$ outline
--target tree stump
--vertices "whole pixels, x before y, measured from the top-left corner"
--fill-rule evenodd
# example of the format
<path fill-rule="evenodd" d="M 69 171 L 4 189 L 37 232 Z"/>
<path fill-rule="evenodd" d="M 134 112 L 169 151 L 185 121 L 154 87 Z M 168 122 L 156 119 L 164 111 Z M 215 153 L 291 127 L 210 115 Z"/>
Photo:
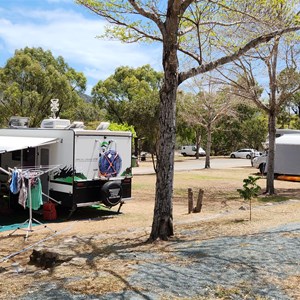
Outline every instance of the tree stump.
<path fill-rule="evenodd" d="M 199 189 L 198 197 L 196 206 L 193 210 L 194 213 L 199 213 L 201 212 L 203 199 L 204 191 L 203 189 Z"/>
<path fill-rule="evenodd" d="M 62 263 L 70 261 L 74 256 L 73 252 L 69 253 L 64 251 L 61 251 L 58 246 L 56 249 L 33 249 L 31 256 L 30 254 L 30 259 L 29 264 L 32 264 L 43 269 L 46 269 L 51 268 Z"/>
<path fill-rule="evenodd" d="M 193 212 L 193 192 L 191 188 L 188 188 L 188 213 L 191 214 L 189 213 Z"/>

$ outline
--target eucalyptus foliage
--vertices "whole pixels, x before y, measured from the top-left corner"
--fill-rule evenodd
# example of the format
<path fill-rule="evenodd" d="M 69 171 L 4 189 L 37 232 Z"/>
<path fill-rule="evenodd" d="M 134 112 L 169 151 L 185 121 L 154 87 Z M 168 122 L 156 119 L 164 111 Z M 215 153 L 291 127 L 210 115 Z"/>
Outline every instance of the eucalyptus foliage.
<path fill-rule="evenodd" d="M 30 126 L 38 126 L 43 118 L 50 116 L 50 104 L 51 99 L 59 99 L 60 107 L 61 110 L 66 110 L 75 105 L 80 99 L 78 92 L 85 91 L 86 79 L 83 74 L 69 67 L 62 57 L 55 58 L 50 51 L 45 51 L 41 48 L 26 48 L 20 50 L 16 50 L 14 56 L 8 60 L 4 67 L 0 71 L 0 116 L 2 125 L 7 125 L 8 121 L 11 116 L 25 116 L 30 117 Z"/>
<path fill-rule="evenodd" d="M 162 82 L 162 73 L 156 71 L 148 65 L 145 65 L 137 68 L 133 68 L 125 66 L 120 67 L 115 70 L 114 74 L 110 76 L 104 81 L 100 80 L 92 89 L 92 95 L 95 103 L 101 108 L 107 110 L 107 118 L 112 121 L 123 124 L 126 123 L 134 126 L 137 136 L 142 142 L 143 150 L 155 154 L 156 152 L 156 145 L 158 134 L 158 120 L 159 92 Z"/>

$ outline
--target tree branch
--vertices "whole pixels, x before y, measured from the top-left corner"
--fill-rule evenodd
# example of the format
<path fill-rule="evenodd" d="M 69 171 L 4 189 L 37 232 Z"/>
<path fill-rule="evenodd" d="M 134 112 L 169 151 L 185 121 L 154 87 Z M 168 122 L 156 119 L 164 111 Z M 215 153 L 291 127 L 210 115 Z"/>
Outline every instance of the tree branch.
<path fill-rule="evenodd" d="M 256 38 L 247 43 L 244 47 L 242 47 L 237 51 L 230 55 L 227 55 L 221 58 L 206 64 L 204 64 L 196 68 L 191 69 L 186 72 L 181 72 L 179 75 L 179 85 L 186 80 L 197 75 L 205 73 L 234 60 L 240 57 L 248 51 L 253 48 L 263 43 L 267 43 L 268 42 L 275 37 L 289 32 L 293 32 L 299 30 L 300 26 L 287 28 L 275 31 L 268 34 L 263 35 Z"/>
<path fill-rule="evenodd" d="M 165 31 L 164 23 L 161 20 L 156 14 L 152 13 L 149 11 L 147 11 L 137 4 L 135 0 L 128 0 L 128 1 L 137 12 L 141 15 L 153 21 L 158 27 L 162 33 Z"/>

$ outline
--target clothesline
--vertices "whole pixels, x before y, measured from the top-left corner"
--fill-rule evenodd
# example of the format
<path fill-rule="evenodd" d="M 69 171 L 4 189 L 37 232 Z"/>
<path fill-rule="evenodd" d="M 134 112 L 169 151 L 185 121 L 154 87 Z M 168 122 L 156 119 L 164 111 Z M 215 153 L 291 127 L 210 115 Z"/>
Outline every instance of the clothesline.
<path fill-rule="evenodd" d="M 1 167 L 0 166 L 0 171 L 1 171 L 6 174 L 9 175 L 12 173 L 8 171 Z"/>
<path fill-rule="evenodd" d="M 42 187 L 41 183 L 40 176 L 53 170 L 59 167 L 61 165 L 40 165 L 38 166 L 28 166 L 21 168 L 16 167 L 14 168 L 8 168 L 8 171 L 0 167 L 0 171 L 2 171 L 7 174 L 11 176 L 10 190 L 15 194 L 19 194 L 18 202 L 25 208 L 26 206 L 29 207 L 29 219 L 23 223 L 28 223 L 27 232 L 25 239 L 27 239 L 28 235 L 32 230 L 32 226 L 33 222 L 41 224 L 38 220 L 34 219 L 32 215 L 32 209 L 37 210 L 43 203 L 42 194 L 46 195 L 42 191 Z M 28 187 L 25 186 L 24 178 L 28 179 Z M 14 231 L 10 234 L 12 234 L 16 231 Z"/>
<path fill-rule="evenodd" d="M 49 172 L 59 167 L 61 165 L 40 165 L 38 166 L 31 166 L 21 167 L 9 168 L 7 169 L 11 172 L 7 174 L 9 174 L 15 170 L 19 170 L 23 176 L 24 176 L 28 179 L 29 178 L 37 177 Z M 0 168 L 2 171 L 5 169 Z"/>
<path fill-rule="evenodd" d="M 31 209 L 38 210 L 41 205 L 43 205 L 42 194 L 42 188 L 41 183 L 40 176 L 56 168 L 60 165 L 41 165 L 39 166 L 26 166 L 26 168 L 7 168 L 11 173 L 12 179 L 11 177 L 10 189 L 13 194 L 19 194 L 18 199 L 19 204 L 25 208 L 28 207 Z M 28 189 L 25 184 L 24 179 L 28 179 Z"/>
<path fill-rule="evenodd" d="M 50 172 L 55 169 L 61 165 L 36 165 L 34 166 L 29 166 L 9 168 L 6 170 L 0 167 L 0 171 L 1 171 L 10 176 L 12 176 L 12 181 L 10 187 L 11 190 L 14 194 L 19 193 L 19 204 L 26 208 L 26 201 L 28 196 L 27 189 L 24 182 L 23 177 L 29 180 L 33 180 L 38 179 L 38 184 L 40 187 L 40 182 L 39 177 L 44 174 Z M 38 207 L 42 204 L 42 199 L 39 200 L 39 205 L 35 206 Z M 41 195 L 42 194 L 50 198 L 50 197 L 45 194 L 41 191 Z M 18 174 L 16 177 L 13 175 Z M 57 200 L 56 202 L 60 204 Z M 40 195 L 40 190 L 39 193 Z"/>

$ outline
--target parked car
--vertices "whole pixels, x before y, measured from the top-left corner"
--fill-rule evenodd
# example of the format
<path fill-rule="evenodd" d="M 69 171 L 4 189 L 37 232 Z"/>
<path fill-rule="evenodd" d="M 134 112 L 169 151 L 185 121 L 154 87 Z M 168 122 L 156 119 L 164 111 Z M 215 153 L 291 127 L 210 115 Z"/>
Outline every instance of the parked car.
<path fill-rule="evenodd" d="M 242 148 L 244 149 L 240 149 L 231 153 L 230 156 L 232 158 L 245 158 L 250 159 L 261 155 L 262 153 L 257 150 L 248 148 Z"/>
<path fill-rule="evenodd" d="M 252 161 L 252 166 L 258 169 L 259 169 L 260 173 L 264 174 L 266 170 L 265 170 L 267 155 L 266 151 L 265 153 L 264 153 L 260 156 L 255 157 Z"/>
<path fill-rule="evenodd" d="M 196 146 L 190 145 L 192 146 L 182 146 L 181 149 L 180 153 L 184 156 L 196 156 Z M 199 146 L 199 150 L 198 152 L 200 156 L 205 156 L 206 154 L 206 152 L 200 147 Z"/>

